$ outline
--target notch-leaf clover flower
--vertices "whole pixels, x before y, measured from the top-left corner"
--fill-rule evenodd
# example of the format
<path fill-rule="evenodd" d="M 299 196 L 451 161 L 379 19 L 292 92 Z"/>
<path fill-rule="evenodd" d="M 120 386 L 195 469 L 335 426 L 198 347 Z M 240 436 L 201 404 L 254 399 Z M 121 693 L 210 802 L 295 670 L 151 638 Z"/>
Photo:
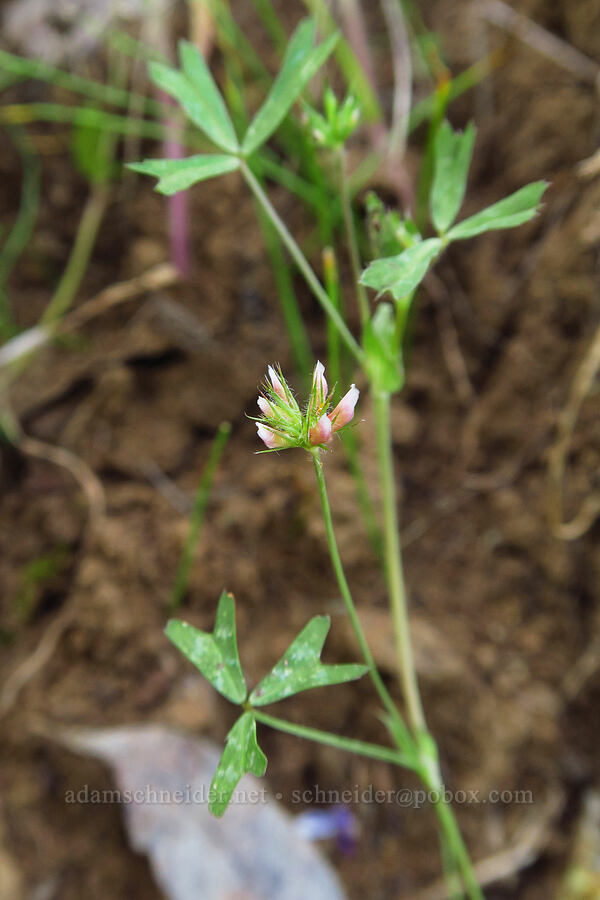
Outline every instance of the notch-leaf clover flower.
<path fill-rule="evenodd" d="M 269 451 L 299 447 L 309 450 L 327 445 L 335 433 L 344 427 L 352 420 L 359 393 L 354 383 L 332 412 L 328 412 L 331 399 L 323 365 L 319 360 L 314 369 L 311 389 L 305 412 L 302 412 L 279 367 L 268 366 L 268 379 L 264 382 L 263 390 L 257 401 L 262 417 L 256 418 L 257 434 Z"/>

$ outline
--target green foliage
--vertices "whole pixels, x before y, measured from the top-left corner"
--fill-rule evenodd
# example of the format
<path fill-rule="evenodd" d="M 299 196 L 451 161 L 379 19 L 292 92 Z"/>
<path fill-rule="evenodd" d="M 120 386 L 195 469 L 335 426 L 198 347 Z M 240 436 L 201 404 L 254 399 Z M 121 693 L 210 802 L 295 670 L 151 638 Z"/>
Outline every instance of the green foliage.
<path fill-rule="evenodd" d="M 106 140 L 107 134 L 99 128 L 83 124 L 75 123 L 72 134 L 71 145 L 71 152 L 76 168 L 87 180 L 91 184 L 103 184 L 119 176 L 121 169 L 120 165 L 116 164 Z"/>
<path fill-rule="evenodd" d="M 224 814 L 236 786 L 243 775 L 250 772 L 258 777 L 264 775 L 267 765 L 267 759 L 257 743 L 255 720 L 251 712 L 245 712 L 236 722 L 227 736 L 226 745 L 212 780 L 209 793 L 209 811 L 218 818 Z"/>
<path fill-rule="evenodd" d="M 304 105 L 304 119 L 314 141 L 320 146 L 335 150 L 343 146 L 357 127 L 360 116 L 360 110 L 357 102 L 353 94 L 348 94 L 344 101 L 340 104 L 331 88 L 327 87 L 324 93 L 323 101 L 324 115 L 321 114 L 307 104 Z"/>
<path fill-rule="evenodd" d="M 397 392 L 402 388 L 405 376 L 402 357 L 399 347 L 400 341 L 393 307 L 390 303 L 382 302 L 378 306 L 374 315 L 366 325 L 363 336 L 363 348 L 365 352 L 365 364 L 373 390 L 388 393 Z"/>
<path fill-rule="evenodd" d="M 528 221 L 535 216 L 539 209 L 539 202 L 548 185 L 547 181 L 538 181 L 525 186 L 501 201 L 464 220 L 450 230 L 446 236 L 449 241 L 469 238 L 488 231 L 515 227 Z"/>
<path fill-rule="evenodd" d="M 128 164 L 128 168 L 137 172 L 154 176 L 159 179 L 156 189 L 160 194 L 171 195 L 188 188 L 195 183 L 220 175 L 235 171 L 240 165 L 240 161 L 237 157 L 223 154 L 200 154 L 182 159 L 161 159 L 147 160 L 143 162 Z"/>
<path fill-rule="evenodd" d="M 415 244 L 397 256 L 373 261 L 361 275 L 361 283 L 382 293 L 389 291 L 396 301 L 400 301 L 411 293 L 418 285 L 425 275 L 431 263 L 441 251 L 443 244 L 440 238 L 431 238 Z"/>
<path fill-rule="evenodd" d="M 183 71 L 179 71 L 157 62 L 151 62 L 149 68 L 151 77 L 155 85 L 176 99 L 189 117 L 216 145 L 226 152 L 234 154 L 239 151 L 239 144 L 228 112 L 218 89 L 200 51 L 194 45 L 182 40 L 179 45 L 180 59 Z"/>
<path fill-rule="evenodd" d="M 292 643 L 284 655 L 252 693 L 246 704 L 246 687 L 237 649 L 234 597 L 224 591 L 220 597 L 213 634 L 202 632 L 179 620 L 171 620 L 166 627 L 166 635 L 224 697 L 237 704 L 244 704 L 246 709 L 228 734 L 226 746 L 212 781 L 209 800 L 209 810 L 216 816 L 223 815 L 237 783 L 247 771 L 261 777 L 266 768 L 266 758 L 258 746 L 256 738 L 256 722 L 250 706 L 260 707 L 314 687 L 336 684 L 360 678 L 368 671 L 368 666 L 355 664 L 326 665 L 321 662 L 320 656 L 330 625 L 329 616 L 318 616 L 312 619 Z"/>
<path fill-rule="evenodd" d="M 252 121 L 244 137 L 241 148 L 243 156 L 249 156 L 254 152 L 273 134 L 305 87 L 331 53 L 338 39 L 337 34 L 333 34 L 317 47 L 313 46 L 316 26 L 312 19 L 305 19 L 299 25 L 289 43 L 279 72 L 264 103 Z"/>
<path fill-rule="evenodd" d="M 367 666 L 355 664 L 324 665 L 319 658 L 330 627 L 330 616 L 316 616 L 306 625 L 271 671 L 251 693 L 249 700 L 252 705 L 258 707 L 270 704 L 311 688 L 341 683 L 361 678 L 368 670 Z"/>
<path fill-rule="evenodd" d="M 190 573 L 194 561 L 194 557 L 200 536 L 215 474 L 231 432 L 231 427 L 229 423 L 223 422 L 218 428 L 205 466 L 197 489 L 191 514 L 189 530 L 177 569 L 170 605 L 171 609 L 176 609 L 181 603 L 187 591 Z"/>
<path fill-rule="evenodd" d="M 196 666 L 218 692 L 235 704 L 242 704 L 246 698 L 247 691 L 238 653 L 235 620 L 235 601 L 231 594 L 223 591 L 219 601 L 213 633 L 202 632 L 182 621 L 173 619 L 168 622 L 165 632 L 167 636 L 192 664 Z"/>
<path fill-rule="evenodd" d="M 434 175 L 430 198 L 431 218 L 438 233 L 443 234 L 454 221 L 463 203 L 476 132 L 475 126 L 471 122 L 463 133 L 455 132 L 447 121 L 444 121 L 438 129 L 434 143 Z"/>
<path fill-rule="evenodd" d="M 421 236 L 414 222 L 410 218 L 402 219 L 397 210 L 386 210 L 383 201 L 371 190 L 366 197 L 366 206 L 369 237 L 374 258 L 387 257 L 397 255 L 421 240 Z"/>
<path fill-rule="evenodd" d="M 15 600 L 21 621 L 28 622 L 34 614 L 42 594 L 51 582 L 64 571 L 68 560 L 68 547 L 61 544 L 55 547 L 47 553 L 41 555 L 28 562 L 22 569 L 20 577 L 20 583 Z"/>

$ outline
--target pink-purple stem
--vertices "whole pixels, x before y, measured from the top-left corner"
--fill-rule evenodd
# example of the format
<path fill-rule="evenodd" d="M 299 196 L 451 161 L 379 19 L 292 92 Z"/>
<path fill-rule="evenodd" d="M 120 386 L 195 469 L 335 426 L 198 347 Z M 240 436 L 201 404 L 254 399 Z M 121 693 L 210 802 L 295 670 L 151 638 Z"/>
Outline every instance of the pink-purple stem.
<path fill-rule="evenodd" d="M 186 278 L 190 272 L 190 239 L 187 192 L 181 191 L 167 198 L 169 240 L 171 261 L 182 278 Z M 168 136 L 164 143 L 164 156 L 169 159 L 180 159 L 184 157 L 184 149 L 179 141 L 180 126 L 165 121 Z M 173 105 L 172 98 L 160 91 L 160 101 Z"/>

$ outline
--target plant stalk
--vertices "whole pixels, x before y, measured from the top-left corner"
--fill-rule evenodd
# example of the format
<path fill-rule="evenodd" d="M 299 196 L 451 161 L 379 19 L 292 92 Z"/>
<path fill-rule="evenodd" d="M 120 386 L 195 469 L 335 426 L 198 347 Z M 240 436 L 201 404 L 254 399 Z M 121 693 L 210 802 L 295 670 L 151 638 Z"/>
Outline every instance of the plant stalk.
<path fill-rule="evenodd" d="M 400 718 L 398 711 L 381 678 L 364 633 L 345 575 L 336 540 L 319 449 L 315 448 L 311 453 L 313 460 L 325 525 L 330 555 L 340 591 L 354 632 L 364 660 L 369 669 L 371 679 L 386 710 L 392 719 L 396 720 Z"/>
<path fill-rule="evenodd" d="M 339 331 L 342 338 L 359 363 L 362 363 L 364 355 L 362 350 L 316 276 L 297 243 L 271 203 L 268 197 L 246 163 L 242 161 L 240 169 L 245 180 L 268 217 L 272 223 L 306 281 L 325 312 L 335 324 Z"/>
<path fill-rule="evenodd" d="M 414 663 L 408 617 L 407 597 L 403 571 L 397 509 L 396 487 L 394 475 L 390 421 L 390 395 L 385 392 L 374 392 L 377 447 L 384 519 L 384 543 L 387 578 L 395 637 L 398 650 L 400 678 L 406 705 L 408 722 L 415 738 L 415 742 L 420 751 L 420 775 L 427 788 L 437 793 L 439 799 L 434 804 L 443 841 L 452 857 L 455 868 L 459 872 L 470 900 L 483 900 L 483 896 L 451 806 L 444 797 L 444 787 L 437 761 L 423 751 L 424 737 L 433 742 L 426 725 Z M 444 863 L 447 881 L 453 881 L 453 873 L 448 870 L 448 861 Z"/>
<path fill-rule="evenodd" d="M 356 289 L 362 326 L 364 327 L 369 320 L 370 316 L 369 304 L 366 289 L 360 282 L 361 266 L 356 231 L 354 221 L 346 167 L 346 154 L 345 149 L 342 145 L 338 150 L 342 209 L 353 278 L 356 285 Z"/>
<path fill-rule="evenodd" d="M 380 761 L 398 765 L 405 765 L 405 759 L 399 750 L 350 738 L 288 721 L 258 711 L 254 706 L 249 709 L 257 721 L 280 731 L 305 739 Z"/>
<path fill-rule="evenodd" d="M 399 666 L 400 679 L 406 704 L 408 721 L 415 736 L 427 731 L 414 664 L 408 617 L 407 599 L 402 562 L 396 500 L 396 489 L 393 466 L 390 423 L 390 394 L 378 391 L 374 396 L 377 448 L 384 521 L 384 546 L 387 580 Z"/>

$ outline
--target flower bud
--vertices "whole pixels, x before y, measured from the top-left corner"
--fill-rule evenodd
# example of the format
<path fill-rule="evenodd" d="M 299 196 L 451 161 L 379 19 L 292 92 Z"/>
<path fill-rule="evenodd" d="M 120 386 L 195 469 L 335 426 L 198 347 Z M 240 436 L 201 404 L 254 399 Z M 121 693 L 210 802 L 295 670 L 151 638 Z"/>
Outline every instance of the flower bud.
<path fill-rule="evenodd" d="M 274 449 L 286 447 L 286 441 L 281 435 L 277 434 L 270 428 L 265 426 L 261 423 L 257 421 L 257 432 L 258 436 L 264 443 L 268 449 Z"/>
<path fill-rule="evenodd" d="M 312 446 L 317 446 L 327 442 L 331 436 L 332 430 L 332 423 L 328 416 L 324 414 L 313 428 L 310 429 L 309 435 L 309 439 Z"/>
<path fill-rule="evenodd" d="M 283 401 L 287 401 L 286 393 L 282 384 L 273 367 L 269 365 L 268 368 L 268 374 L 274 391 Z"/>
<path fill-rule="evenodd" d="M 314 370 L 312 388 L 312 395 L 314 399 L 314 410 L 321 410 L 324 406 L 327 400 L 328 386 L 324 374 L 324 365 L 318 360 Z"/>
<path fill-rule="evenodd" d="M 329 416 L 332 424 L 332 431 L 336 432 L 351 421 L 354 415 L 354 411 L 359 395 L 359 391 L 353 383 L 350 389 L 344 396 Z"/>
<path fill-rule="evenodd" d="M 274 410 L 272 406 L 266 398 L 259 396 L 257 400 L 257 404 L 259 407 L 263 415 L 267 418 L 271 417 L 275 414 Z"/>

